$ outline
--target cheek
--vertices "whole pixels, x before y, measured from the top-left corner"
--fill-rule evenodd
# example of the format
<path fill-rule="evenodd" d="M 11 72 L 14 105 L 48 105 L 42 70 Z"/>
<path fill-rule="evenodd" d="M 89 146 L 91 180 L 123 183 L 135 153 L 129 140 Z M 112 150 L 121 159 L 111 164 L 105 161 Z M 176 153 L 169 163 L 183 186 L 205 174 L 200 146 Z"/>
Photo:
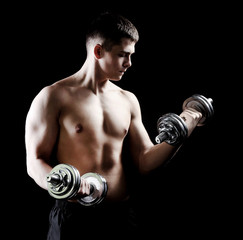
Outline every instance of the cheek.
<path fill-rule="evenodd" d="M 121 65 L 122 67 L 122 60 L 121 58 L 107 57 L 103 62 L 102 67 L 103 65 L 103 69 L 109 70 L 114 69 L 119 69 L 120 67 Z"/>
<path fill-rule="evenodd" d="M 122 64 L 122 61 L 118 59 L 115 59 L 112 64 L 113 68 L 116 69 L 120 69 Z"/>

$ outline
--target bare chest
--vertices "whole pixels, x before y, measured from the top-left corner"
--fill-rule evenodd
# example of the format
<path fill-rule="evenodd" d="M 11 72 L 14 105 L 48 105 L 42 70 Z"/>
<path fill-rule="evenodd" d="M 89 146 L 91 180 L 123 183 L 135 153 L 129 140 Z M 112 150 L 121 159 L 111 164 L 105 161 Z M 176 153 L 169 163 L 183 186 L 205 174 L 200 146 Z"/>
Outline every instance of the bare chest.
<path fill-rule="evenodd" d="M 101 98 L 92 95 L 76 98 L 74 98 L 64 106 L 62 113 L 60 117 L 60 123 L 63 128 L 71 134 L 83 133 L 90 134 L 90 137 L 97 136 L 109 136 L 117 138 L 123 138 L 126 134 L 128 130 L 130 122 L 131 116 L 129 104 L 127 100 L 122 96 L 118 94 L 110 94 Z"/>

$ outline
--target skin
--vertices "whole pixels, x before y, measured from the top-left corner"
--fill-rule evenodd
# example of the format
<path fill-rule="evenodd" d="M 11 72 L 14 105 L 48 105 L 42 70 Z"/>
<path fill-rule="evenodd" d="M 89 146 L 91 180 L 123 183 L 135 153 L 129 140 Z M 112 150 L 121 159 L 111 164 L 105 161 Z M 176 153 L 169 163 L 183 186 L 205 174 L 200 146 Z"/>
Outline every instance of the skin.
<path fill-rule="evenodd" d="M 34 99 L 27 115 L 26 122 L 26 133 L 25 137 L 27 158 L 27 172 L 41 188 L 47 189 L 46 176 L 52 169 L 54 157 L 60 163 L 70 164 L 76 167 L 82 175 L 88 172 L 96 172 L 100 174 L 107 180 L 108 188 L 107 196 L 105 200 L 109 202 L 122 201 L 128 197 L 127 184 L 121 157 L 124 138 L 129 137 L 131 141 L 131 149 L 135 163 L 141 173 L 147 173 L 161 165 L 171 158 L 178 148 L 164 143 L 154 145 L 151 140 L 142 122 L 140 106 L 138 101 L 134 94 L 119 87 L 112 82 L 121 80 L 125 72 L 131 65 L 131 56 L 135 51 L 135 43 L 129 39 L 123 38 L 120 45 L 113 46 L 110 52 L 103 48 L 101 39 L 95 39 L 87 46 L 87 58 L 80 70 L 70 76 L 42 89 Z M 190 134 L 196 126 L 201 117 L 200 113 L 192 109 L 186 109 L 179 115 L 186 118 L 186 124 Z M 89 194 L 89 184 L 83 180 L 78 195 L 83 196 Z"/>

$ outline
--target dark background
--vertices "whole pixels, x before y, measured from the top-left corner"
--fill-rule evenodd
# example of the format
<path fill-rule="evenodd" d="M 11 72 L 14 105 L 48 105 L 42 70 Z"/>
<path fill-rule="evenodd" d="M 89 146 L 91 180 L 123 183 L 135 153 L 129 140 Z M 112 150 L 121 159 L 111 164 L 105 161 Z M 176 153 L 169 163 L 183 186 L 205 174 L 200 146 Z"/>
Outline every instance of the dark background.
<path fill-rule="evenodd" d="M 9 6 L 3 38 L 5 43 L 1 46 L 6 55 L 3 60 L 7 63 L 3 94 L 6 90 L 3 100 L 5 112 L 3 119 L 6 123 L 3 131 L 8 133 L 4 143 L 4 147 L 7 176 L 3 200 L 8 212 L 5 221 L 7 226 L 13 226 L 13 230 L 6 228 L 9 236 L 18 234 L 27 239 L 45 239 L 48 223 L 48 215 L 54 200 L 27 175 L 25 159 L 24 130 L 25 119 L 32 100 L 43 87 L 72 74 L 80 69 L 86 57 L 84 42 L 84 31 L 90 19 L 97 13 L 104 10 L 111 10 L 120 13 L 132 21 L 140 33 L 140 39 L 136 46 L 136 52 L 132 59 L 133 64 L 121 81 L 115 84 L 134 93 L 140 102 L 144 124 L 153 142 L 157 132 L 156 124 L 159 117 L 168 112 L 180 113 L 185 99 L 196 93 L 212 98 L 215 111 L 215 116 L 209 124 L 196 129 L 177 154 L 168 164 L 152 172 L 147 176 L 139 178 L 134 174 L 134 190 L 139 214 L 145 231 L 155 234 L 159 233 L 161 237 L 178 235 L 193 238 L 224 235 L 228 234 L 232 236 L 237 228 L 233 215 L 236 211 L 235 206 L 236 190 L 234 169 L 236 162 L 232 152 L 234 148 L 229 144 L 230 140 L 228 128 L 232 119 L 229 115 L 232 99 L 237 89 L 237 78 L 235 71 L 239 65 L 233 56 L 238 39 L 238 21 L 237 6 L 230 6 L 226 4 L 173 4 L 169 5 L 158 3 L 148 6 L 141 2 L 130 6 L 123 2 L 118 2 L 113 5 L 103 4 L 64 4 L 50 5 L 41 3 L 37 4 Z M 222 121 L 227 117 L 228 121 Z M 109 231 L 108 225 L 105 231 Z"/>

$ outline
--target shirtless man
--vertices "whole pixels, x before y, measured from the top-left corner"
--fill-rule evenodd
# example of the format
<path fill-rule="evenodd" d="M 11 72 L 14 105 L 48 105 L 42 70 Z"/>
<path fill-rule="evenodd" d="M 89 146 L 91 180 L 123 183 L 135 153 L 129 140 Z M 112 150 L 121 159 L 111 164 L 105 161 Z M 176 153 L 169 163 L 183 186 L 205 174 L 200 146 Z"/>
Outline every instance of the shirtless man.
<path fill-rule="evenodd" d="M 131 22 L 123 17 L 110 14 L 102 14 L 91 25 L 86 37 L 87 58 L 80 70 L 70 76 L 42 89 L 32 102 L 26 121 L 26 137 L 27 169 L 28 173 L 40 187 L 47 189 L 46 176 L 56 163 L 65 163 L 76 167 L 82 175 L 88 172 L 97 172 L 106 179 L 108 186 L 107 196 L 101 206 L 94 210 L 99 212 L 103 205 L 107 207 L 102 217 L 108 214 L 105 219 L 111 217 L 108 213 L 109 205 L 115 206 L 114 202 L 119 206 L 129 198 L 128 185 L 122 162 L 122 151 L 124 138 L 129 136 L 131 144 L 131 151 L 134 158 L 135 164 L 141 173 L 146 173 L 158 167 L 171 158 L 178 148 L 164 143 L 154 145 L 150 139 L 142 122 L 139 103 L 136 97 L 130 92 L 122 89 L 110 81 L 119 81 L 131 65 L 131 57 L 135 52 L 135 45 L 139 38 L 137 30 Z M 83 207 L 74 201 L 60 204 L 60 199 L 50 215 L 50 224 L 49 239 L 57 239 L 53 235 L 63 236 L 63 229 L 56 225 L 55 216 L 62 211 L 67 204 L 72 205 L 71 209 L 81 209 L 80 217 L 75 219 L 75 223 L 85 219 L 84 215 L 88 207 Z M 201 117 L 200 113 L 192 109 L 187 109 L 182 112 L 180 116 L 184 117 L 190 134 L 196 126 Z M 83 196 L 89 194 L 89 186 L 83 180 L 78 195 Z M 76 230 L 69 228 L 65 230 L 70 237 Z M 63 218 L 62 227 L 66 222 L 68 226 L 68 218 Z M 93 218 L 93 224 L 101 225 Z"/>

